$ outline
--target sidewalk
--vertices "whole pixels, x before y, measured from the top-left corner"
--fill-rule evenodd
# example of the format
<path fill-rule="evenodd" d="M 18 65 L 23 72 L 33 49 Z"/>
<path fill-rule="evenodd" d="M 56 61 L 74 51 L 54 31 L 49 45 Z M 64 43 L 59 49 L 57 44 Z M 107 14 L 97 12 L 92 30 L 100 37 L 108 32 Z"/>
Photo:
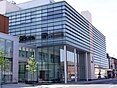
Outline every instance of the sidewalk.
<path fill-rule="evenodd" d="M 113 80 L 117 80 L 117 78 L 111 78 L 107 79 L 100 79 L 89 81 L 80 81 L 76 83 L 73 84 L 89 84 L 94 83 L 92 84 L 99 82 L 109 81 Z"/>
<path fill-rule="evenodd" d="M 33 88 L 31 87 L 36 88 L 38 87 L 34 87 L 30 85 L 22 83 L 17 83 L 19 84 L 6 84 L 2 85 L 2 88 Z M 1 84 L 0 87 L 1 88 Z"/>
<path fill-rule="evenodd" d="M 112 78 L 114 79 L 111 78 L 109 79 L 104 79 L 89 81 L 79 81 L 75 83 L 76 82 L 71 82 L 67 84 L 61 83 L 50 83 L 43 85 L 45 84 L 41 84 L 37 85 L 37 84 L 34 86 L 27 84 L 22 83 L 14 84 L 8 84 L 2 85 L 2 88 L 67 88 L 67 86 L 74 86 L 83 85 L 87 84 L 85 85 L 90 84 L 94 84 L 98 82 L 102 82 L 106 81 L 117 80 L 117 78 Z M 1 85 L 0 87 L 1 88 Z M 77 87 L 76 86 L 76 88 L 77 88 Z"/>

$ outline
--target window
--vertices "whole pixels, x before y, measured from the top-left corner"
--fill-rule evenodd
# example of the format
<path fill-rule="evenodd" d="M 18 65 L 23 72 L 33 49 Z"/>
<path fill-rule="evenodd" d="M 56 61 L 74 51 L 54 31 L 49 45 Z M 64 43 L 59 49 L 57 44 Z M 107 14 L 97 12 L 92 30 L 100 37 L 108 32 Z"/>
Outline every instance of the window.
<path fill-rule="evenodd" d="M 20 36 L 19 40 L 20 38 L 20 42 L 24 41 L 35 40 L 35 36 Z"/>
<path fill-rule="evenodd" d="M 48 33 L 43 33 L 41 34 L 42 38 L 43 39 L 47 39 L 48 37 Z"/>
<path fill-rule="evenodd" d="M 13 42 L 12 41 L 6 40 L 6 49 L 7 57 L 12 58 L 13 56 Z"/>
<path fill-rule="evenodd" d="M 0 38 L 0 50 L 5 50 L 5 40 Z"/>

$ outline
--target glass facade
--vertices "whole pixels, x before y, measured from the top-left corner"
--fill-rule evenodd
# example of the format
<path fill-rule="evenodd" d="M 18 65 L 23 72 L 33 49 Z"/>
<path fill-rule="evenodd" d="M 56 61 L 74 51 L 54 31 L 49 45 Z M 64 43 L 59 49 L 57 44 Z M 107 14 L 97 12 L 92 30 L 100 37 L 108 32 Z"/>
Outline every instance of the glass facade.
<path fill-rule="evenodd" d="M 58 46 L 54 47 L 48 47 L 40 48 L 38 49 L 39 57 L 39 67 L 38 65 L 39 69 L 38 67 L 39 71 L 38 69 L 39 73 L 38 71 L 39 77 L 41 80 L 54 81 L 54 82 L 59 81 L 63 81 L 64 79 L 63 80 L 64 76 L 64 70 L 63 59 L 61 55 L 62 55 L 62 47 L 61 46 Z"/>
<path fill-rule="evenodd" d="M 3 69 L 2 74 L 2 82 L 7 83 L 11 82 L 12 80 L 12 72 L 13 58 L 13 41 L 8 40 L 1 38 L 0 39 L 0 50 L 5 51 L 3 52 L 7 54 L 4 55 L 4 59 L 8 59 L 9 60 L 8 63 L 4 63 L 4 64 L 8 64 L 8 68 L 7 69 Z"/>
<path fill-rule="evenodd" d="M 63 46 L 54 46 L 52 47 L 48 47 L 40 48 L 38 49 L 39 57 L 39 64 L 38 68 L 39 66 L 38 70 L 39 68 L 38 72 L 39 70 L 38 74 L 40 79 L 44 80 L 57 82 L 60 81 L 64 81 L 64 76 L 65 78 L 64 73 L 64 53 Z M 67 47 L 67 69 L 68 81 L 74 81 L 75 77 L 75 62 L 77 65 L 77 70 L 78 68 L 78 57 L 75 61 L 74 56 L 74 52 L 68 50 L 71 48 Z M 78 69 L 77 72 L 78 74 Z M 77 77 L 78 79 L 78 76 Z"/>
<path fill-rule="evenodd" d="M 20 47 L 19 50 L 19 60 L 20 58 L 19 65 L 19 82 L 22 82 L 30 80 L 31 78 L 30 74 L 28 74 L 28 71 L 26 69 L 27 62 L 26 62 L 28 58 L 32 56 L 33 54 L 34 56 L 35 49 L 24 47 Z"/>
<path fill-rule="evenodd" d="M 28 78 L 27 74 L 28 76 L 26 68 L 27 63 L 25 62 L 19 62 L 19 79 L 18 77 L 19 81 L 19 82 L 23 82 L 27 80 Z"/>
<path fill-rule="evenodd" d="M 59 4 L 53 4 L 45 6 L 41 6 L 33 8 L 23 10 L 11 13 L 8 13 L 7 16 L 9 16 L 10 24 L 9 29 L 10 29 L 9 31 L 11 35 L 15 35 L 20 36 L 20 42 L 22 43 L 33 44 L 37 46 L 45 46 L 55 44 L 53 45 L 58 44 L 63 44 L 64 42 L 63 38 L 64 34 L 64 30 L 63 26 L 64 26 L 63 12 L 62 8 L 63 9 L 62 3 L 57 3 Z"/>
<path fill-rule="evenodd" d="M 19 57 L 26 58 L 28 58 L 32 56 L 30 55 L 34 55 L 34 49 L 32 49 L 24 47 L 20 47 L 19 50 Z"/>
<path fill-rule="evenodd" d="M 74 54 L 73 50 L 75 49 L 79 52 L 85 52 L 92 53 L 93 55 L 92 60 L 93 58 L 94 64 L 95 64 L 103 68 L 108 68 L 108 62 L 106 59 L 106 53 L 105 36 L 100 32 L 89 22 L 65 1 L 60 1 L 62 2 L 58 2 L 46 5 L 31 8 L 17 11 L 8 13 L 6 14 L 9 18 L 9 23 L 10 23 L 9 27 L 9 31 L 11 35 L 19 36 L 20 38 L 20 42 L 23 43 L 34 45 L 38 48 L 38 59 L 39 63 L 38 70 L 38 74 L 39 78 L 43 80 L 54 81 L 64 81 L 65 76 L 64 75 L 64 64 L 63 47 L 65 45 L 68 47 L 67 54 L 67 77 L 68 81 L 73 80 L 74 80 L 75 74 L 75 68 L 74 64 L 78 65 L 77 66 L 77 79 L 79 76 L 78 77 L 79 70 L 78 63 L 80 63 L 78 58 L 74 60 Z M 69 50 L 70 46 L 75 48 L 70 49 Z"/>

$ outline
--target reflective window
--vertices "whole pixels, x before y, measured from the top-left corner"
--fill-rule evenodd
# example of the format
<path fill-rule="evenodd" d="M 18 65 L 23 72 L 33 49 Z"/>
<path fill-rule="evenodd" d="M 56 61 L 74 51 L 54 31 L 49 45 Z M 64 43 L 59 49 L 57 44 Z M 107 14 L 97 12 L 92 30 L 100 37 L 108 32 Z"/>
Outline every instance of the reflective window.
<path fill-rule="evenodd" d="M 4 76 L 3 81 L 3 82 L 8 83 L 12 81 L 12 63 L 13 59 L 12 61 L 13 57 L 12 58 L 13 54 L 13 45 L 12 47 L 13 43 L 14 42 L 0 38 L 0 50 L 2 50 L 3 51 L 5 55 L 4 54 L 4 59 L 8 59 L 8 62 L 3 63 L 8 65 L 8 68 L 6 69 L 4 69 L 3 78 Z"/>
<path fill-rule="evenodd" d="M 64 79 L 64 68 L 63 61 L 64 60 L 60 59 L 64 57 L 60 57 L 60 54 L 62 54 L 62 50 L 59 50 L 63 47 L 57 46 L 55 47 L 51 47 L 39 48 L 38 50 L 39 58 L 40 64 L 39 62 L 39 67 L 38 71 L 39 79 L 44 80 L 56 82 L 59 81 L 63 81 Z"/>
<path fill-rule="evenodd" d="M 13 56 L 13 42 L 12 41 L 6 40 L 6 49 L 7 57 L 12 58 Z"/>
<path fill-rule="evenodd" d="M 4 52 L 5 48 L 5 40 L 0 38 L 0 50 L 3 50 Z"/>
<path fill-rule="evenodd" d="M 67 51 L 67 69 L 68 77 L 68 81 L 73 81 L 75 78 L 75 66 L 74 57 L 74 53 L 69 51 Z"/>

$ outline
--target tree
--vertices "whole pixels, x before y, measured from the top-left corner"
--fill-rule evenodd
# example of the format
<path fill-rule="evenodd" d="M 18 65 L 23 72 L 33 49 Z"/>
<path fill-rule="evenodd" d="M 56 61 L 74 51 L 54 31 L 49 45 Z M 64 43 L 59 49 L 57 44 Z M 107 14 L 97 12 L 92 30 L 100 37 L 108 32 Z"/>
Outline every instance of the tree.
<path fill-rule="evenodd" d="M 0 50 L 0 63 L 1 69 L 2 71 L 6 71 L 8 69 L 9 65 L 8 64 L 9 61 L 6 57 L 5 59 L 5 55 L 8 53 L 5 54 L 3 50 Z"/>
<path fill-rule="evenodd" d="M 8 64 L 9 60 L 5 58 L 5 55 L 8 54 L 3 52 L 5 51 L 1 50 L 0 51 L 0 63 L 1 75 L 1 80 L 2 78 L 1 82 L 2 84 L 3 78 L 3 70 L 4 72 L 8 69 L 9 65 Z M 1 85 L 1 87 L 2 87 L 2 86 Z"/>
<path fill-rule="evenodd" d="M 38 72 L 37 71 L 37 68 L 38 62 L 35 60 L 33 54 L 30 58 L 29 56 L 28 63 L 26 66 L 26 70 L 28 70 L 31 74 L 31 80 L 33 81 L 34 81 L 34 73 Z M 33 80 L 32 80 L 32 79 L 33 79 Z"/>

